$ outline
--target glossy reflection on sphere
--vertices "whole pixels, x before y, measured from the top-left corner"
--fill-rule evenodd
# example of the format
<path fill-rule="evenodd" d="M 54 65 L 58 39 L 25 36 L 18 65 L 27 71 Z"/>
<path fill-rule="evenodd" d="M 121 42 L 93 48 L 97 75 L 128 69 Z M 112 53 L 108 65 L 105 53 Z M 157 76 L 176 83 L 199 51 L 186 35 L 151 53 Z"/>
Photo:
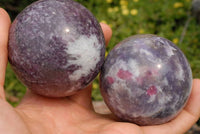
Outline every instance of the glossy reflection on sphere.
<path fill-rule="evenodd" d="M 30 5 L 21 12 L 14 21 L 10 29 L 9 44 L 8 48 L 9 52 L 9 60 L 15 72 L 20 80 L 31 90 L 41 95 L 52 97 L 62 97 L 71 95 L 84 88 L 96 77 L 104 61 L 105 49 L 105 42 L 101 27 L 93 15 L 84 7 L 78 3 L 71 0 L 40 0 Z"/>
<path fill-rule="evenodd" d="M 192 79 L 192 75 L 190 66 L 187 61 L 184 55 L 177 46 L 170 41 L 164 38 L 153 35 L 137 35 L 129 38 L 123 41 L 116 46 L 109 54 L 106 60 L 102 69 L 101 78 L 101 92 L 104 99 L 106 103 L 110 109 L 115 115 L 123 120 L 135 123 L 139 125 L 152 125 L 161 124 L 169 121 L 175 117 L 182 109 L 185 105 L 191 92 Z"/>

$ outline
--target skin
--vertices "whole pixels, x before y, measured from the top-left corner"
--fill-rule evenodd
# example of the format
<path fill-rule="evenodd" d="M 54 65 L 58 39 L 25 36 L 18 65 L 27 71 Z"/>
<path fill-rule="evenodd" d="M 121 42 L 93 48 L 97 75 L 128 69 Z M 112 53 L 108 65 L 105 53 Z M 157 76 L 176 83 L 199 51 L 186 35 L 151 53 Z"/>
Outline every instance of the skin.
<path fill-rule="evenodd" d="M 91 85 L 85 89 L 72 96 L 57 99 L 47 98 L 32 93 L 28 90 L 25 96 L 22 101 L 18 107 L 14 108 L 5 100 L 5 95 L 3 86 L 5 79 L 5 73 L 7 62 L 7 49 L 8 33 L 11 22 L 9 17 L 5 10 L 0 8 L 0 65 L 0 110 L 0 132 L 8 134 L 112 134 L 110 133 L 119 134 L 182 134 L 186 132 L 197 121 L 200 116 L 200 80 L 196 78 L 193 82 L 193 87 L 191 96 L 186 106 L 182 112 L 173 120 L 167 123 L 162 125 L 152 126 L 145 126 L 141 127 L 131 123 L 118 122 L 112 115 L 100 115 L 94 112 L 91 100 Z M 107 45 L 111 37 L 112 33 L 110 28 L 105 24 L 101 24 Z"/>

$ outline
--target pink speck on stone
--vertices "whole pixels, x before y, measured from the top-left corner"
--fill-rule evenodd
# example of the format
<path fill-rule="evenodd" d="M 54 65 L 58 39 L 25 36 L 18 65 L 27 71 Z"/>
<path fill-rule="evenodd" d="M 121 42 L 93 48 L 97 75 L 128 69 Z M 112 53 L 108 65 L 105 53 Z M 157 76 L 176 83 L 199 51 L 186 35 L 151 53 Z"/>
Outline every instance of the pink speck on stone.
<path fill-rule="evenodd" d="M 149 88 L 147 91 L 147 94 L 150 96 L 158 94 L 157 93 L 157 88 L 154 86 L 152 86 L 150 87 Z"/>
<path fill-rule="evenodd" d="M 107 80 L 109 84 L 113 84 L 114 83 L 114 79 L 111 77 L 109 76 L 108 75 Z"/>
<path fill-rule="evenodd" d="M 118 73 L 117 74 L 117 75 L 120 79 L 127 80 L 131 79 L 132 75 L 132 73 L 130 73 L 130 72 L 126 70 L 126 71 L 122 69 L 120 69 Z"/>

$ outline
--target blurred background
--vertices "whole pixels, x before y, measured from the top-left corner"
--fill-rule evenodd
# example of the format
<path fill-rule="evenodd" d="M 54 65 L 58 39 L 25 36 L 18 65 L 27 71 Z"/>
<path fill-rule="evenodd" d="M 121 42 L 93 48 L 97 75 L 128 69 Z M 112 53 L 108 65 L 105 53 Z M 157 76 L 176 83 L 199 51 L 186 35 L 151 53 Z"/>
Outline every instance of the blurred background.
<path fill-rule="evenodd" d="M 98 20 L 100 22 L 108 24 L 112 28 L 113 32 L 113 36 L 107 49 L 106 56 L 112 48 L 118 43 L 128 37 L 132 35 L 139 34 L 155 34 L 167 38 L 173 42 L 183 51 L 187 58 L 190 63 L 193 73 L 193 78 L 200 78 L 200 26 L 199 22 L 200 18 L 198 14 L 200 10 L 200 3 L 195 5 L 195 9 L 191 10 L 192 8 L 192 0 L 74 0 L 82 4 L 90 10 Z M 8 101 L 14 106 L 18 104 L 26 91 L 26 89 L 17 79 L 10 67 L 8 64 L 5 84 L 6 96 Z M 7 10 L 12 20 L 13 21 L 18 14 L 28 5 L 37 0 L 0 0 L 0 6 Z M 93 84 L 93 88 L 92 97 L 93 100 L 102 100 L 99 89 L 99 80 L 100 79 L 96 78 Z"/>

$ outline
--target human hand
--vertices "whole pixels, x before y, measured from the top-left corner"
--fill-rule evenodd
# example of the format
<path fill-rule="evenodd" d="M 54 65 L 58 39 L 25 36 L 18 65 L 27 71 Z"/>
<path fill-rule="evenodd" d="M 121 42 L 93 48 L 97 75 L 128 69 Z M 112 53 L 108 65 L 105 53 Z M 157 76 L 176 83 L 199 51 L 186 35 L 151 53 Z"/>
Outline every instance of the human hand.
<path fill-rule="evenodd" d="M 28 90 L 26 94 L 19 106 L 14 108 L 6 101 L 3 87 L 5 78 L 5 73 L 7 61 L 7 49 L 8 33 L 10 25 L 10 20 L 8 14 L 2 9 L 0 9 L 0 73 L 1 71 L 0 78 L 0 133 L 5 134 L 113 134 L 170 134 L 182 134 L 188 130 L 198 119 L 200 115 L 200 102 L 199 104 L 200 97 L 200 80 L 196 79 L 193 83 L 193 87 L 191 96 L 186 106 L 182 112 L 173 120 L 167 123 L 162 125 L 152 126 L 144 126 L 140 127 L 132 123 L 119 122 L 112 116 L 106 116 L 95 113 L 92 105 L 91 98 L 91 91 L 92 87 L 90 85 L 85 89 L 72 96 L 67 97 L 63 98 L 48 98 L 37 95 L 29 91 Z M 111 29 L 105 24 L 101 24 L 104 34 L 107 45 L 111 37 L 112 33 Z"/>

